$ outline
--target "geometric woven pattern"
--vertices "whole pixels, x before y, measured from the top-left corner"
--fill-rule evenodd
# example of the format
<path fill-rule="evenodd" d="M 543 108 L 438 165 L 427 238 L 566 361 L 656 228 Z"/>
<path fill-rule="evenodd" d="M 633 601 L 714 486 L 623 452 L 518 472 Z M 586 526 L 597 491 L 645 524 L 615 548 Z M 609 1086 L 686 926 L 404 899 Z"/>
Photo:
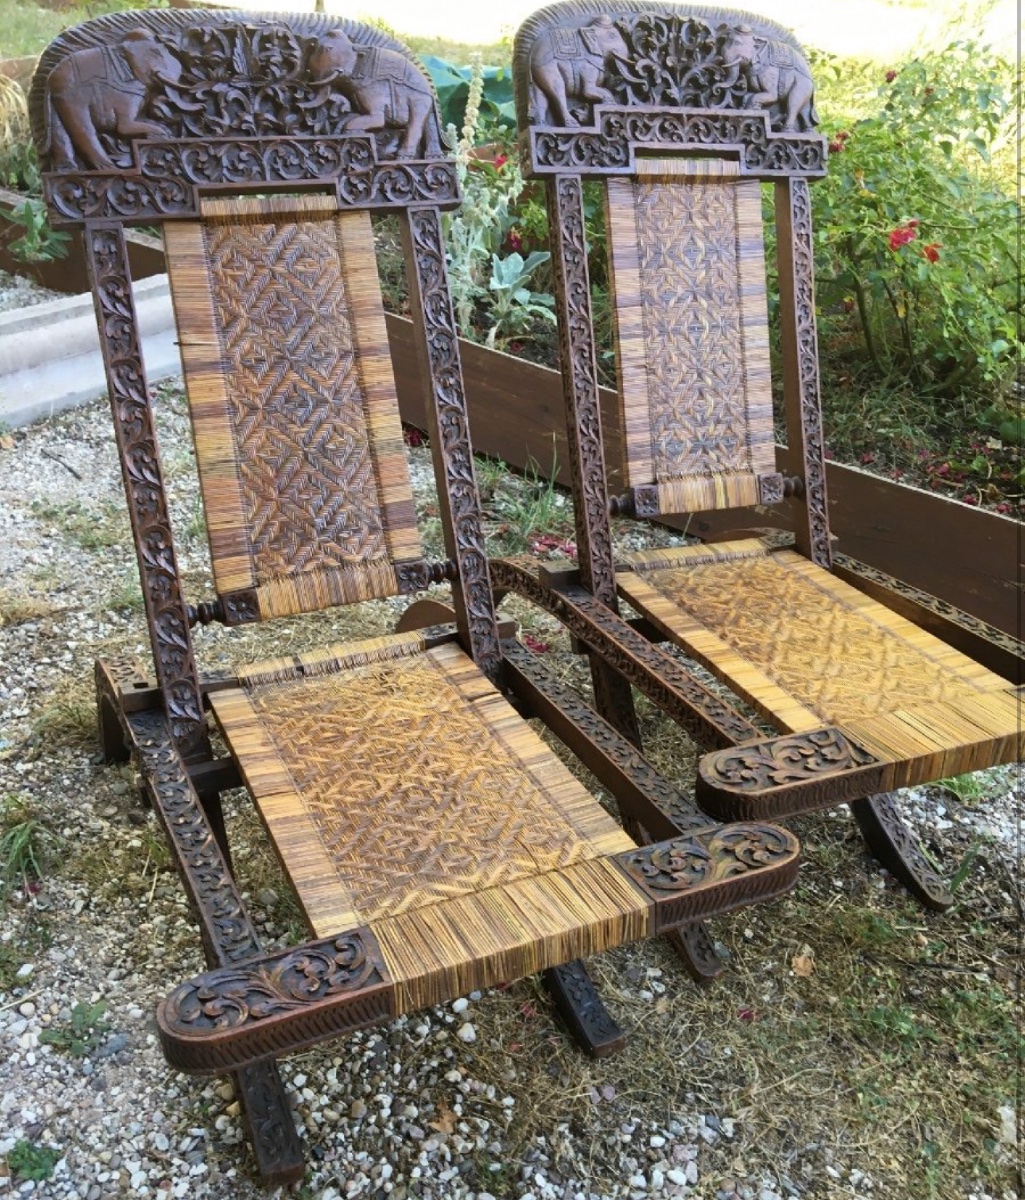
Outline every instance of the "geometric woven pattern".
<path fill-rule="evenodd" d="M 368 214 L 340 214 L 332 197 L 310 196 L 298 199 L 205 201 L 202 222 L 170 223 L 165 232 L 216 582 L 219 593 L 255 589 L 262 617 L 396 593 L 395 562 L 421 557 L 399 422 Z"/>
<path fill-rule="evenodd" d="M 828 725 L 895 711 L 964 702 L 985 693 L 1006 691 L 1008 682 L 791 550 L 745 556 L 739 551 L 753 542 L 703 546 L 704 555 L 690 564 L 636 570 L 617 576 L 624 595 L 635 606 L 665 620 L 667 610 L 688 614 L 679 630 L 685 645 L 742 691 L 751 668 Z M 779 721 L 792 727 L 810 722 Z"/>
<path fill-rule="evenodd" d="M 386 554 L 350 312 L 330 220 L 283 224 L 257 223 L 208 224 L 205 231 L 222 356 L 231 365 L 230 414 L 237 448 L 239 478 L 258 582 L 307 567 L 340 566 L 353 558 L 372 559 Z"/>
<path fill-rule="evenodd" d="M 767 346 L 767 322 L 759 184 L 722 177 L 721 170 L 707 176 L 680 173 L 680 167 L 670 160 L 648 165 L 643 179 L 609 181 L 610 228 L 629 479 L 631 485 L 654 482 L 666 493 L 660 499 L 661 511 L 681 511 L 675 500 L 709 500 L 709 506 L 757 502 L 757 474 L 775 471 Z M 701 489 L 699 480 L 730 479 L 733 486 Z"/>
<path fill-rule="evenodd" d="M 279 663 L 263 676 L 274 681 L 214 694 L 212 701 L 316 932 L 326 934 L 565 867 L 631 847 L 633 843 L 514 711 L 466 655 L 451 644 L 420 653 L 409 642 L 417 635 L 398 635 L 371 643 L 375 652 L 360 665 L 282 680 Z M 260 666 L 246 673 L 260 679 Z"/>

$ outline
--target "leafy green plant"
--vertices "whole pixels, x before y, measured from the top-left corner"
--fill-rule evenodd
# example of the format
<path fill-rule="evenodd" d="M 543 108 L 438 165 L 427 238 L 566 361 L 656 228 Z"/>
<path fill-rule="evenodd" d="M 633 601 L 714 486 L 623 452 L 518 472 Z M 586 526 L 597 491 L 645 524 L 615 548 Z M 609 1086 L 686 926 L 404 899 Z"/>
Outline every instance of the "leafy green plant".
<path fill-rule="evenodd" d="M 10 218 L 13 224 L 25 228 L 25 233 L 8 244 L 8 248 L 14 257 L 20 261 L 31 263 L 52 261 L 66 256 L 71 238 L 68 234 L 50 227 L 45 207 L 39 199 L 27 198 L 21 208 L 13 212 Z"/>
<path fill-rule="evenodd" d="M 964 394 L 991 394 L 1013 371 L 1020 268 L 1015 253 L 1016 205 L 1006 190 L 1003 167 L 1012 122 L 1013 73 L 1010 66 L 972 42 L 955 42 L 940 53 L 922 56 L 888 72 L 872 114 L 850 122 L 834 114 L 828 177 L 812 191 L 818 235 L 819 279 L 831 316 L 827 324 L 857 337 L 876 376 L 884 381 L 907 380 L 920 394 L 951 398 Z"/>
<path fill-rule="evenodd" d="M 944 789 L 962 803 L 973 803 L 981 799 L 986 793 L 985 780 L 976 773 L 970 773 L 938 780 L 934 786 Z"/>
<path fill-rule="evenodd" d="M 525 285 L 539 266 L 548 261 L 547 252 L 534 251 L 524 259 L 517 247 L 519 240 L 514 234 L 515 206 L 524 190 L 524 180 L 515 155 L 503 153 L 502 129 L 489 124 L 483 111 L 484 69 L 479 55 L 473 55 L 463 127 L 457 137 L 454 124 L 448 126 L 446 138 L 453 150 L 463 198 L 461 210 L 445 217 L 445 230 L 449 261 L 449 277 L 456 317 L 462 335 L 480 341 L 479 329 L 488 329 L 487 344 L 494 346 L 497 338 L 515 330 L 522 331 L 542 313 L 550 314 L 550 299 L 545 292 L 534 292 Z M 478 154 L 476 146 L 490 145 L 490 157 Z"/>
<path fill-rule="evenodd" d="M 421 60 L 428 71 L 437 92 L 443 125 L 461 128 L 465 124 L 466 114 L 475 72 L 474 66 L 460 67 L 432 55 L 424 55 Z M 492 67 L 480 65 L 479 69 L 480 79 L 480 96 L 477 102 L 483 120 L 488 124 L 514 133 L 516 120 L 511 71 L 507 66 Z"/>
<path fill-rule="evenodd" d="M 8 1153 L 7 1158 L 9 1168 L 13 1174 L 23 1180 L 38 1182 L 51 1178 L 57 1163 L 61 1156 L 59 1151 L 45 1146 L 39 1146 L 26 1139 L 19 1139 Z"/>
<path fill-rule="evenodd" d="M 57 1049 L 77 1057 L 83 1057 L 100 1044 L 110 1025 L 102 1019 L 107 1007 L 105 1000 L 91 1004 L 78 1001 L 71 1010 L 70 1018 L 63 1026 L 50 1026 L 41 1032 L 40 1041 L 53 1046 Z"/>
<path fill-rule="evenodd" d="M 551 259 L 548 252 L 532 251 L 525 260 L 519 252 L 513 252 L 503 259 L 492 255 L 492 272 L 489 284 L 491 295 L 491 306 L 489 318 L 492 322 L 485 344 L 495 349 L 497 339 L 526 334 L 533 322 L 539 318 L 555 325 L 554 300 L 551 294 L 531 291 L 527 285 L 537 268 Z"/>

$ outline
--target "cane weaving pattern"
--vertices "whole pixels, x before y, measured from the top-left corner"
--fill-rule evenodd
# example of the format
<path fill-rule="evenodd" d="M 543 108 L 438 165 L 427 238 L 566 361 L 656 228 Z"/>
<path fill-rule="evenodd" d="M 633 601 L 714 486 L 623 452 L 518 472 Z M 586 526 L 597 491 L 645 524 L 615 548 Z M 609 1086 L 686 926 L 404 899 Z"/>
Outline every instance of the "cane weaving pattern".
<path fill-rule="evenodd" d="M 601 834 L 619 829 L 593 801 L 588 807 L 599 815 L 584 831 L 524 767 L 524 763 L 426 653 L 315 678 L 249 689 L 249 699 L 349 896 L 359 920 L 370 921 L 569 865 L 602 853 Z M 498 698 L 492 686 L 474 670 L 478 691 L 492 707 Z M 503 720 L 509 706 L 499 700 Z"/>
<path fill-rule="evenodd" d="M 693 617 L 830 724 L 943 702 L 955 703 L 986 689 L 984 672 L 974 682 L 950 669 L 956 655 L 936 642 L 937 658 L 905 640 L 866 613 L 847 606 L 806 574 L 768 556 L 641 573 L 645 581 Z M 993 687 L 1007 686 L 993 675 Z M 858 598 L 863 611 L 870 602 Z"/>
<path fill-rule="evenodd" d="M 223 358 L 228 364 L 228 407 L 236 444 L 238 477 L 257 583 L 303 571 L 388 558 L 350 306 L 343 283 L 340 248 L 331 219 L 276 224 L 252 221 L 205 226 L 215 313 Z"/>
<path fill-rule="evenodd" d="M 639 266 L 655 477 L 659 482 L 690 474 L 752 471 L 748 437 L 748 405 L 735 184 L 707 182 L 700 184 L 637 183 L 634 188 Z"/>

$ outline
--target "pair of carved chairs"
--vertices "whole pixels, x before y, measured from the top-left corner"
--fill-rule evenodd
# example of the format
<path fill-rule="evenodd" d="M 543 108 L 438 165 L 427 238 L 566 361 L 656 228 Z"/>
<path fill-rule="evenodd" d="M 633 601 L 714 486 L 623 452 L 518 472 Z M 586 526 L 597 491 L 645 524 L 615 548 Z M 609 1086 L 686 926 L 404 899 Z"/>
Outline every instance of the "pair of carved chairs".
<path fill-rule="evenodd" d="M 831 570 L 817 399 L 807 179 L 824 169 L 808 74 L 798 47 L 778 27 L 736 14 L 596 0 L 542 11 L 519 32 L 514 66 L 527 164 L 548 183 L 581 553 L 579 572 L 542 571 L 521 559 L 489 564 L 485 552 L 439 213 L 459 203 L 455 168 L 442 152 L 430 85 L 406 50 L 376 29 L 318 15 L 277 18 L 170 10 L 103 17 L 63 34 L 43 55 L 32 90 L 32 118 L 53 218 L 83 230 L 151 639 L 154 679 L 127 659 L 96 664 L 101 733 L 108 758 L 133 756 L 196 913 L 209 969 L 172 990 L 157 1011 L 166 1058 L 186 1072 L 232 1075 L 263 1174 L 282 1181 L 302 1173 L 302 1159 L 275 1057 L 504 980 L 542 971 L 576 1039 L 597 1054 L 622 1042 L 579 959 L 630 940 L 670 932 L 695 976 L 718 970 L 702 918 L 784 893 L 797 875 L 797 840 L 763 819 L 849 799 L 876 852 L 936 904 L 943 901 L 884 789 L 1018 755 L 1015 696 L 979 635 L 951 618 L 950 632 L 978 663 L 874 601 L 854 566 Z M 189 604 L 177 565 L 125 254 L 125 225 L 162 224 L 207 525 L 216 598 Z M 452 586 L 452 623 L 422 625 L 437 608 L 413 603 L 395 633 L 253 663 L 229 676 L 197 669 L 193 630 L 212 621 L 241 625 L 421 590 L 444 580 Z M 370 213 L 391 211 L 400 221 L 447 558 L 427 562 L 419 541 L 373 249 Z M 582 180 L 606 180 L 628 491 L 606 496 L 581 206 Z M 647 515 L 765 501 L 786 491 L 808 514 L 792 550 L 755 536 L 613 560 L 609 513 Z M 233 877 L 219 794 L 246 786 L 303 910 L 312 941 L 264 954 Z M 591 652 L 597 712 L 546 673 L 495 613 L 493 586 L 546 605 Z M 773 453 L 759 184 L 776 181 L 786 388 L 801 477 L 777 475 Z M 641 758 L 630 685 L 647 693 L 704 744 L 696 808 Z M 623 821 L 616 822 L 527 724 L 539 717 L 613 794 Z M 668 638 L 723 679 L 781 736 L 771 738 L 656 643 Z M 643 616 L 628 623 L 617 614 L 617 592 Z M 863 672 L 832 658 L 864 653 Z M 230 754 L 213 752 L 211 718 Z"/>

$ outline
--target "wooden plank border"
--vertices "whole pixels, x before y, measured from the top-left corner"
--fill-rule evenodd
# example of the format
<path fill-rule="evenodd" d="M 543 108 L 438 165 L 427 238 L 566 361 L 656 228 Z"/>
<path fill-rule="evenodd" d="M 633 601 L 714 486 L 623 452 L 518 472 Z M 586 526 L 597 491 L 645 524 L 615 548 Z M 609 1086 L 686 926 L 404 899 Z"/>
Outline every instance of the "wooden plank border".
<path fill-rule="evenodd" d="M 968 506 L 916 488 L 882 479 L 853 467 L 827 463 L 827 478 L 831 526 L 840 550 L 932 594 L 1013 635 L 1019 636 L 1023 600 L 1022 527 L 1015 520 Z M 562 385 L 557 371 L 462 340 L 460 344 L 474 449 L 521 470 L 532 463 L 544 475 L 556 458 L 558 483 L 569 485 L 568 454 L 564 429 Z M 409 321 L 390 314 L 385 318 L 392 347 L 401 414 L 404 421 L 422 427 L 425 418 Z M 775 507 L 702 514 L 691 522 L 690 531 L 705 537 L 731 529 L 770 525 L 793 529 L 787 501 Z M 600 397 L 606 430 L 614 427 L 615 392 L 601 388 Z M 778 467 L 785 474 L 794 474 L 785 448 L 777 447 Z M 624 482 L 610 471 L 610 491 L 620 492 Z M 607 462 L 619 461 L 618 446 L 607 444 Z"/>

